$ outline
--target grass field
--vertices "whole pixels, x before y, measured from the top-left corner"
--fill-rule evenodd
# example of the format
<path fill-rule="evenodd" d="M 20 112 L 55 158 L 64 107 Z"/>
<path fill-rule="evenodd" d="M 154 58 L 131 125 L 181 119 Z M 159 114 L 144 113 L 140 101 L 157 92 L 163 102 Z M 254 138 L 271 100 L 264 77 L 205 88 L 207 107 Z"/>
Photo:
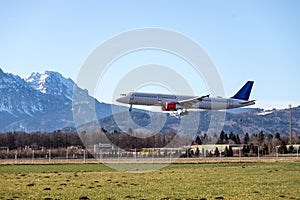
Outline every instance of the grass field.
<path fill-rule="evenodd" d="M 269 162 L 265 163 L 225 163 L 195 164 L 173 164 L 165 168 L 153 172 L 143 173 L 131 173 L 113 170 L 101 164 L 68 164 L 46 165 L 0 165 L 0 199 L 179 199 L 291 199 L 300 199 L 300 162 Z"/>

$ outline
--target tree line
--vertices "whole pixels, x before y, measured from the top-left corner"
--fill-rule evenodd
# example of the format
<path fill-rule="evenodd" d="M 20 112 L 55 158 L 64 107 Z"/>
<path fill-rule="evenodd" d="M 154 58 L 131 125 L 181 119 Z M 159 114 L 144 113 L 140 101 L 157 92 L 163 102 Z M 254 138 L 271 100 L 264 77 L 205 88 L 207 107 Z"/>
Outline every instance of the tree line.
<path fill-rule="evenodd" d="M 85 148 L 85 145 L 90 144 L 97 144 L 102 143 L 105 141 L 121 148 L 126 149 L 158 148 L 162 148 L 168 144 L 176 137 L 176 133 L 173 131 L 168 131 L 163 133 L 157 134 L 150 134 L 134 133 L 130 128 L 126 133 L 121 133 L 117 131 L 109 132 L 103 129 L 99 132 L 88 132 L 84 131 L 78 134 L 77 132 L 64 132 L 60 131 L 48 132 L 42 132 L 38 131 L 36 132 L 28 133 L 21 131 L 2 133 L 0 135 L 0 148 L 3 150 L 9 149 L 10 150 L 21 148 L 26 148 L 37 149 L 42 147 L 50 149 L 65 148 L 72 146 L 79 146 Z"/>
<path fill-rule="evenodd" d="M 243 134 L 234 134 L 233 132 L 227 133 L 221 131 L 219 135 L 216 134 L 209 138 L 206 133 L 199 135 L 194 139 L 192 144 L 196 145 L 209 144 L 233 144 L 242 146 L 242 150 L 241 152 L 243 156 L 256 155 L 260 154 L 261 155 L 267 155 L 273 153 L 279 153 L 281 154 L 292 153 L 296 150 L 293 144 L 300 144 L 300 136 L 294 134 L 291 138 L 284 134 L 277 133 L 273 134 L 270 133 L 265 135 L 263 131 L 261 131 L 258 134 L 254 133 L 250 135 L 249 133 Z M 230 146 L 225 149 L 224 155 L 231 156 L 234 154 Z M 216 157 L 220 154 L 219 150 L 216 147 L 215 151 Z M 293 145 L 288 145 L 291 143 Z M 292 139 L 292 141 L 289 140 Z"/>
<path fill-rule="evenodd" d="M 77 132 L 64 132 L 60 131 L 48 132 L 39 132 L 39 131 L 31 133 L 21 132 L 9 132 L 0 134 L 0 150 L 24 148 L 45 148 L 50 149 L 67 148 L 71 146 L 79 146 L 86 149 L 85 144 L 97 144 L 102 142 L 104 138 L 110 143 L 120 148 L 125 149 L 159 148 L 168 147 L 178 147 L 181 145 L 186 145 L 190 141 L 188 136 L 178 134 L 172 130 L 157 134 L 151 133 L 147 133 L 135 132 L 130 129 L 126 132 L 117 132 L 119 131 L 109 132 L 103 129 L 99 132 L 95 132 L 89 133 L 84 131 L 78 134 Z M 233 132 L 227 133 L 221 131 L 220 133 L 209 136 L 205 133 L 197 135 L 192 141 L 192 145 L 211 144 L 238 144 L 243 146 L 243 155 L 257 154 L 259 150 L 263 154 L 274 153 L 279 145 L 278 153 L 285 153 L 292 152 L 294 149 L 288 145 L 290 142 L 290 137 L 280 133 L 270 134 L 265 134 L 261 130 L 257 135 L 256 133 L 250 134 L 234 134 Z M 293 134 L 292 143 L 300 144 L 300 136 L 294 135 Z"/>
<path fill-rule="evenodd" d="M 55 149 L 60 148 L 65 148 L 69 146 L 83 146 L 83 144 L 80 138 L 76 132 L 71 132 L 67 133 L 59 131 L 49 132 L 40 132 L 40 131 L 29 133 L 23 132 L 19 132 L 15 131 L 17 132 L 9 132 L 0 134 L 0 146 L 3 150 L 3 148 L 7 148 L 11 150 L 13 149 L 24 148 L 38 148 L 42 147 Z"/>

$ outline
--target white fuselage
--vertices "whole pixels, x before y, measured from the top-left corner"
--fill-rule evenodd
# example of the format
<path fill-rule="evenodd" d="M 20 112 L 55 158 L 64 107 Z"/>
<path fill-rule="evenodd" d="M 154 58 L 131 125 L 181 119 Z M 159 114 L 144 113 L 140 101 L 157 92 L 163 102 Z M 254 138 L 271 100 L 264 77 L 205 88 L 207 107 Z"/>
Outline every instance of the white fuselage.
<path fill-rule="evenodd" d="M 163 94 L 153 93 L 133 92 L 129 92 L 129 93 L 121 95 L 121 97 L 117 99 L 118 102 L 133 105 L 137 105 L 160 106 L 165 106 L 169 102 L 178 102 L 184 100 L 195 98 L 195 96 L 190 96 Z M 207 97 L 193 103 L 188 106 L 181 106 L 180 109 L 205 109 L 216 110 L 229 109 L 247 106 L 255 104 L 254 101 L 248 101 L 237 99 L 230 98 L 212 97 Z"/>

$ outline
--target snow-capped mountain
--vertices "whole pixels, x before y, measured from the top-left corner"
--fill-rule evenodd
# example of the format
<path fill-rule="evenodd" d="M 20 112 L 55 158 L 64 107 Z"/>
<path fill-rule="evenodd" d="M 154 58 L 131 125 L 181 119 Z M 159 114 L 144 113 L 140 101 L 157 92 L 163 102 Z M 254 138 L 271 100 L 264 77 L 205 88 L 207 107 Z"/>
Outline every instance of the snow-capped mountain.
<path fill-rule="evenodd" d="M 96 99 L 88 95 L 88 91 L 80 88 L 76 85 L 72 79 L 63 77 L 60 73 L 57 72 L 47 71 L 39 73 L 33 73 L 28 77 L 23 79 L 19 76 L 8 73 L 4 73 L 0 68 L 0 132 L 22 130 L 30 132 L 33 131 L 52 131 L 70 126 L 75 127 L 73 116 L 72 104 L 73 92 L 74 91 L 74 95 L 83 101 L 78 101 L 76 106 L 87 108 L 95 107 L 97 117 L 100 118 L 111 114 L 111 105 L 98 102 Z M 78 114 L 84 117 L 84 113 L 76 113 Z M 76 112 L 83 112 L 79 110 Z"/>
<path fill-rule="evenodd" d="M 10 114 L 14 117 L 27 116 L 32 116 L 36 113 L 42 112 L 45 108 L 43 95 L 37 93 L 35 89 L 31 88 L 25 81 L 18 76 L 13 75 L 8 73 L 4 73 L 0 68 L 0 96 L 1 94 L 0 103 L 0 112 L 5 112 Z"/>
<path fill-rule="evenodd" d="M 73 89 L 75 84 L 73 80 L 69 78 L 68 79 L 63 77 L 60 73 L 51 71 L 44 71 L 46 72 L 37 73 L 33 72 L 29 77 L 25 78 L 25 81 L 30 84 L 32 88 L 38 90 L 42 93 L 47 94 L 58 96 L 64 96 L 69 99 L 71 100 L 72 98 Z"/>

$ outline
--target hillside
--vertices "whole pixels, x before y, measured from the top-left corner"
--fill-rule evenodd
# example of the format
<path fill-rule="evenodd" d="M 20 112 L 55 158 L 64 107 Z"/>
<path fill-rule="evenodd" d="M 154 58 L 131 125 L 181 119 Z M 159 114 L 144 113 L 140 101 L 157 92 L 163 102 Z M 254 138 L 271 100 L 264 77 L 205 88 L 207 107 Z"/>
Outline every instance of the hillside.
<path fill-rule="evenodd" d="M 182 132 L 186 133 L 193 132 L 197 129 L 197 133 L 210 131 L 211 134 L 218 133 L 218 129 L 214 129 L 216 124 L 210 124 L 212 113 L 214 113 L 214 117 L 221 113 L 221 111 L 208 111 L 190 112 L 190 114 L 199 115 L 200 119 L 199 123 L 191 117 L 188 122 L 185 121 L 184 129 L 182 129 L 181 122 L 184 118 L 179 118 L 162 113 L 140 112 L 130 112 L 130 119 L 128 119 L 128 112 L 124 112 L 103 118 L 96 122 L 89 123 L 79 128 L 82 130 L 94 130 L 100 127 L 110 132 L 116 131 L 125 132 L 130 128 L 134 131 L 149 131 L 149 125 L 151 122 L 151 118 L 160 119 L 165 120 L 164 126 L 160 129 L 160 132 L 168 131 L 172 129 L 179 133 Z M 289 109 L 266 111 L 262 109 L 242 109 L 237 112 L 227 112 L 222 130 L 226 132 L 233 132 L 237 134 L 244 133 L 258 133 L 260 130 L 267 134 L 270 133 L 275 134 L 273 133 L 289 134 L 289 117 L 290 113 Z M 298 133 L 300 132 L 300 106 L 293 108 L 293 132 Z M 221 126 L 220 121 L 216 120 L 214 122 Z M 195 128 L 195 124 L 199 124 L 199 126 Z M 156 128 L 153 125 L 152 128 Z"/>

